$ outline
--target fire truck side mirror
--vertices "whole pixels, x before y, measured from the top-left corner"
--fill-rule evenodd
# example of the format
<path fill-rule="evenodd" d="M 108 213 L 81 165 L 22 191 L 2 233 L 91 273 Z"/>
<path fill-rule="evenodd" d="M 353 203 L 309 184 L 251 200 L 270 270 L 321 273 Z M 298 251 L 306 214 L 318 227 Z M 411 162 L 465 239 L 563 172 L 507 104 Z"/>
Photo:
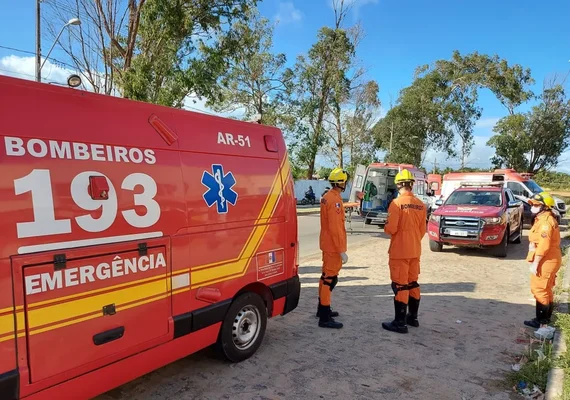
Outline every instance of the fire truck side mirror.
<path fill-rule="evenodd" d="M 109 185 L 107 179 L 103 176 L 90 176 L 89 181 L 88 192 L 92 199 L 97 200 L 108 200 Z"/>

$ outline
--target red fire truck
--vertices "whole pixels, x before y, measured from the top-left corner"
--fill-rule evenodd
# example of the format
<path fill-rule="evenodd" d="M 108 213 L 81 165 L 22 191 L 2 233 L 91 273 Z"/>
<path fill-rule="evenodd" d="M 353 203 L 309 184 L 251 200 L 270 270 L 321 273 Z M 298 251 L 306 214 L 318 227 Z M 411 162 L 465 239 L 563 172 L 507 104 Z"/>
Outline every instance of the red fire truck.
<path fill-rule="evenodd" d="M 230 362 L 238 362 L 253 355 L 263 340 L 267 318 L 288 313 L 297 307 L 300 294 L 296 208 L 291 170 L 282 133 L 275 128 L 0 76 L 0 243 L 0 399 L 88 399 L 215 343 Z"/>

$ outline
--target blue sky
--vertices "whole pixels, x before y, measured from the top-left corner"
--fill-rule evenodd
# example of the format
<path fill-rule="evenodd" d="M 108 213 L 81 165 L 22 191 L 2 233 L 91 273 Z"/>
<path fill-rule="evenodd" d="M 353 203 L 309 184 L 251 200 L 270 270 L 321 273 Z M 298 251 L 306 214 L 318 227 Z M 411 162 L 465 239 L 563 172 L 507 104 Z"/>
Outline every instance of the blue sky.
<path fill-rule="evenodd" d="M 448 0 L 429 1 L 411 0 L 407 1 L 385 0 L 346 0 L 356 3 L 346 22 L 348 26 L 360 20 L 366 35 L 359 49 L 359 56 L 368 68 L 370 78 L 376 80 L 380 86 L 380 95 L 384 108 L 389 107 L 391 97 L 395 101 L 400 89 L 410 85 L 415 67 L 443 58 L 449 58 L 455 48 L 464 54 L 475 51 L 490 54 L 497 54 L 512 63 L 518 63 L 530 68 L 536 81 L 535 91 L 540 92 L 544 80 L 556 75 L 565 76 L 570 70 L 570 2 L 566 0 L 553 0 L 546 2 L 531 0 L 472 1 Z M 274 32 L 275 51 L 286 53 L 292 64 L 297 55 L 306 52 L 314 42 L 318 28 L 335 22 L 330 0 L 264 0 L 259 5 L 261 14 L 279 23 Z M 4 2 L 0 16 L 0 45 L 34 52 L 35 47 L 35 0 Z M 475 167 L 489 165 L 488 160 L 493 152 L 485 146 L 494 123 L 508 112 L 487 90 L 480 94 L 480 105 L 484 108 L 483 116 L 475 132 L 476 144 L 468 164 Z M 31 55 L 0 48 L 0 73 L 33 79 L 33 60 L 23 58 Z M 459 160 L 448 160 L 445 155 L 431 152 L 426 157 L 426 165 L 436 157 L 439 165 L 458 166 Z M 58 80 L 65 73 L 48 64 L 45 73 L 48 79 Z M 559 170 L 570 171 L 570 153 L 562 156 Z M 62 61 L 69 62 L 65 55 L 56 49 L 51 55 Z M 44 54 L 51 45 L 46 37 L 43 44 Z M 531 104 L 520 107 L 521 112 L 529 108 Z"/>

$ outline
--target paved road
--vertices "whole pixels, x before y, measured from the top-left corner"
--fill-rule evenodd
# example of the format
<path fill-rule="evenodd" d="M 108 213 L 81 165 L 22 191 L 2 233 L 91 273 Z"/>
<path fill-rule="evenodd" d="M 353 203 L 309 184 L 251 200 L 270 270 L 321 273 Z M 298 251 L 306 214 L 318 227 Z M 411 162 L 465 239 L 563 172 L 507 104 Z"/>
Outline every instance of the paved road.
<path fill-rule="evenodd" d="M 313 215 L 298 216 L 298 228 L 300 252 L 300 257 L 303 258 L 319 253 L 320 215 L 314 213 Z M 353 214 L 352 223 L 352 231 L 350 231 L 350 224 L 347 223 L 348 243 L 349 249 L 348 254 L 350 251 L 350 246 L 356 244 L 372 237 L 380 237 L 384 231 L 376 225 L 370 225 L 366 226 L 361 218 Z"/>

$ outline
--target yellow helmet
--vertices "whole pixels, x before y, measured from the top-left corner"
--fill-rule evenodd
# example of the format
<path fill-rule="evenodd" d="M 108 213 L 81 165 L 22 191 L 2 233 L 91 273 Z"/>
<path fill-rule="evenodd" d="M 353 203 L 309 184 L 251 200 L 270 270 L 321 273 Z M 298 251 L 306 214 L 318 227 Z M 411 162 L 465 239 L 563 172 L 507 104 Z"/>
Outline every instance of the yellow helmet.
<path fill-rule="evenodd" d="M 395 178 L 395 183 L 398 184 L 407 182 L 411 182 L 411 183 L 415 182 L 415 179 L 413 175 L 409 170 L 405 169 L 404 169 L 398 173 Z"/>
<path fill-rule="evenodd" d="M 340 183 L 346 183 L 348 180 L 348 173 L 342 169 L 340 168 L 336 168 L 331 171 L 331 172 L 328 179 L 331 184 Z"/>
<path fill-rule="evenodd" d="M 550 208 L 554 208 L 556 204 L 554 199 L 549 193 L 545 192 L 540 192 L 542 193 L 535 194 L 528 202 L 532 205 L 542 205 L 546 206 Z"/>

